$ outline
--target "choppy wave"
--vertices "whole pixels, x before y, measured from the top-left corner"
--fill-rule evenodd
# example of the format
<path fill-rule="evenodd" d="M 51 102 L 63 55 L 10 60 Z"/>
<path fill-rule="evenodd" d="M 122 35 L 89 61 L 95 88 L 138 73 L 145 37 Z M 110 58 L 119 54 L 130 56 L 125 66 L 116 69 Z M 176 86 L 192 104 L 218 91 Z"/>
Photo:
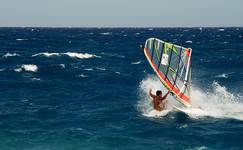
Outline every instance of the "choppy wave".
<path fill-rule="evenodd" d="M 188 40 L 189 41 L 185 41 L 185 43 L 194 43 L 192 41 Z"/>
<path fill-rule="evenodd" d="M 78 77 L 85 78 L 89 77 L 88 76 L 83 74 L 79 74 L 81 75 L 78 75 Z"/>
<path fill-rule="evenodd" d="M 111 32 L 105 32 L 103 33 L 99 33 L 102 35 L 107 35 L 105 36 L 109 35 L 113 35 L 112 34 Z"/>
<path fill-rule="evenodd" d="M 1 57 L 6 58 L 10 57 L 21 56 L 19 54 L 15 53 L 7 53 L 5 54 Z"/>
<path fill-rule="evenodd" d="M 5 68 L 1 68 L 0 71 L 0 72 L 5 71 Z"/>
<path fill-rule="evenodd" d="M 19 38 L 15 40 L 18 41 L 24 41 L 29 39 L 23 39 Z"/>
<path fill-rule="evenodd" d="M 195 87 L 192 88 L 191 97 L 192 104 L 192 108 L 200 108 L 204 112 L 202 113 L 193 113 L 187 114 L 191 117 L 196 118 L 207 117 L 222 118 L 220 119 L 226 118 L 230 118 L 234 119 L 243 120 L 243 103 L 241 103 L 241 102 L 243 98 L 241 94 L 234 93 L 230 93 L 227 89 L 226 87 L 222 86 L 218 83 L 217 82 L 213 82 L 211 86 L 212 90 L 210 91 L 205 91 Z M 150 101 L 151 101 L 150 97 L 148 96 L 148 92 L 149 88 L 153 89 L 153 91 L 155 91 L 159 89 L 162 89 L 162 91 L 167 91 L 162 85 L 160 81 L 154 76 L 150 76 L 141 81 L 139 88 L 140 102 L 139 100 L 138 106 L 139 110 L 144 114 L 147 115 L 152 109 Z M 169 96 L 168 99 L 168 104 L 167 109 L 174 111 L 172 108 L 173 105 L 176 105 L 177 102 L 175 101 L 173 97 Z"/>
<path fill-rule="evenodd" d="M 141 61 L 136 61 L 138 62 L 133 62 L 130 64 L 138 65 L 136 64 L 141 64 Z"/>
<path fill-rule="evenodd" d="M 234 73 L 235 72 L 230 72 L 232 73 L 224 73 L 214 76 L 217 78 L 225 78 L 225 79 L 229 78 L 230 75 Z"/>
<path fill-rule="evenodd" d="M 107 68 L 96 67 L 94 68 L 98 70 L 105 71 L 106 69 Z"/>
<path fill-rule="evenodd" d="M 83 70 L 89 71 L 93 71 L 93 68 L 87 68 Z"/>
<path fill-rule="evenodd" d="M 58 53 L 54 53 L 42 52 L 44 53 L 40 53 L 32 55 L 32 57 L 34 57 L 42 55 L 46 57 L 56 56 L 60 56 L 62 54 Z"/>
<path fill-rule="evenodd" d="M 32 55 L 32 57 L 41 56 L 49 57 L 56 56 L 60 56 L 64 55 L 68 56 L 72 58 L 76 58 L 83 59 L 96 57 L 99 58 L 101 57 L 93 54 L 83 53 L 70 52 L 62 53 L 53 53 L 43 52 L 41 53 L 40 53 Z"/>
<path fill-rule="evenodd" d="M 61 67 L 64 68 L 66 67 L 65 64 L 60 64 Z"/>
<path fill-rule="evenodd" d="M 222 32 L 226 30 L 223 28 L 217 30 L 220 31 Z"/>
<path fill-rule="evenodd" d="M 32 81 L 40 81 L 42 79 L 38 78 L 31 78 Z"/>
<path fill-rule="evenodd" d="M 26 71 L 31 72 L 37 72 L 38 70 L 38 69 L 37 65 L 31 64 L 25 64 L 21 65 L 21 67 L 14 69 L 16 72 Z"/>

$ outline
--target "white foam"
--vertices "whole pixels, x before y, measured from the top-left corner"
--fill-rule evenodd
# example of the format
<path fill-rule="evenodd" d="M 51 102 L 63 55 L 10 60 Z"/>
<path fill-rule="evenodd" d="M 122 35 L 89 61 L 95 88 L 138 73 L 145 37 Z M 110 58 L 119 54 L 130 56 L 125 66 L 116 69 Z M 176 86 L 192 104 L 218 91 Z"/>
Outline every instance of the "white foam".
<path fill-rule="evenodd" d="M 109 32 L 105 32 L 103 33 L 99 33 L 102 35 L 107 35 L 105 36 L 110 35 L 113 33 Z"/>
<path fill-rule="evenodd" d="M 25 64 L 21 65 L 21 66 L 22 67 L 14 69 L 14 71 L 19 72 L 24 71 L 33 72 L 37 72 L 38 71 L 38 67 L 36 65 L 32 64 Z"/>
<path fill-rule="evenodd" d="M 21 38 L 15 40 L 20 41 L 24 41 L 29 39 L 19 39 Z"/>
<path fill-rule="evenodd" d="M 38 78 L 33 78 L 30 80 L 35 81 L 40 81 L 42 79 Z"/>
<path fill-rule="evenodd" d="M 151 110 L 150 112 L 143 114 L 144 116 L 149 117 L 156 117 L 154 118 L 158 117 L 162 117 L 167 115 L 171 110 L 165 110 L 161 111 Z"/>
<path fill-rule="evenodd" d="M 226 78 L 227 80 L 228 76 L 228 75 L 224 73 L 223 74 L 217 75 L 216 76 L 216 77 L 221 78 Z"/>
<path fill-rule="evenodd" d="M 214 76 L 218 78 L 223 78 L 227 79 L 229 76 L 230 75 L 234 73 L 235 72 L 232 72 L 228 73 L 224 73 Z M 224 58 L 223 56 L 222 58 Z"/>
<path fill-rule="evenodd" d="M 78 75 L 78 77 L 87 78 L 88 76 L 83 74 L 79 74 L 81 75 Z"/>
<path fill-rule="evenodd" d="M 217 30 L 220 31 L 222 32 L 226 30 L 223 28 Z"/>
<path fill-rule="evenodd" d="M 157 113 L 153 112 L 153 110 L 151 100 L 152 100 L 148 94 L 149 89 L 152 89 L 152 92 L 154 92 L 157 90 L 162 90 L 164 94 L 167 91 L 163 86 L 162 84 L 157 77 L 153 75 L 149 75 L 149 76 L 145 78 L 145 79 L 140 82 L 139 88 L 139 92 L 140 102 L 139 100 L 137 107 L 138 105 L 138 110 L 141 111 L 142 114 L 147 117 L 160 117 L 164 116 L 172 110 L 172 103 L 168 101 L 166 111 L 161 113 Z M 170 96 L 166 99 L 171 99 Z"/>
<path fill-rule="evenodd" d="M 59 65 L 63 68 L 65 68 L 65 64 L 61 64 Z"/>
<path fill-rule="evenodd" d="M 40 53 L 32 55 L 32 57 L 43 55 L 43 56 L 48 57 L 57 56 L 66 55 L 73 58 L 77 58 L 84 59 L 91 58 L 95 57 L 100 58 L 100 56 L 92 55 L 94 54 L 82 53 L 71 52 L 61 53 L 53 53 L 44 52 Z"/>
<path fill-rule="evenodd" d="M 89 71 L 93 71 L 93 68 L 88 68 L 86 69 L 83 70 Z"/>
<path fill-rule="evenodd" d="M 95 69 L 99 70 L 104 71 L 107 69 L 105 68 L 96 67 Z"/>
<path fill-rule="evenodd" d="M 185 41 L 185 43 L 194 43 L 192 41 L 188 40 L 189 41 Z"/>
<path fill-rule="evenodd" d="M 141 61 L 136 61 L 138 62 L 133 62 L 130 64 L 138 65 L 136 64 L 141 64 Z"/>
<path fill-rule="evenodd" d="M 17 72 L 21 72 L 22 70 L 22 68 L 15 68 L 14 71 Z"/>
<path fill-rule="evenodd" d="M 32 57 L 43 55 L 46 57 L 59 56 L 60 56 L 60 53 L 54 53 L 42 52 L 44 53 L 40 53 L 32 55 Z"/>
<path fill-rule="evenodd" d="M 7 53 L 5 54 L 1 57 L 5 58 L 9 57 L 20 56 L 19 54 L 15 53 Z"/>
<path fill-rule="evenodd" d="M 209 116 L 209 117 L 220 118 L 224 119 L 225 118 L 231 118 L 241 120 L 243 120 L 243 96 L 240 94 L 230 93 L 227 89 L 226 87 L 222 86 L 216 82 L 213 82 L 211 86 L 212 90 L 208 91 L 204 91 L 194 86 L 192 89 L 191 94 L 192 109 L 199 108 L 204 112 L 202 113 L 198 113 L 197 111 L 189 110 L 190 112 L 189 116 L 195 118 L 199 118 Z M 148 95 L 148 92 L 149 88 L 153 89 L 153 92 L 159 89 L 160 89 L 164 92 L 166 91 L 165 89 L 159 80 L 156 76 L 149 76 L 140 82 L 139 91 L 140 100 L 138 103 L 138 108 L 142 113 L 143 114 L 149 114 L 149 113 L 152 109 L 151 103 L 151 99 Z M 171 109 L 171 106 L 176 105 L 175 99 L 170 96 L 168 98 L 168 102 L 167 109 Z M 205 89 L 210 89 L 209 87 L 205 87 Z"/>

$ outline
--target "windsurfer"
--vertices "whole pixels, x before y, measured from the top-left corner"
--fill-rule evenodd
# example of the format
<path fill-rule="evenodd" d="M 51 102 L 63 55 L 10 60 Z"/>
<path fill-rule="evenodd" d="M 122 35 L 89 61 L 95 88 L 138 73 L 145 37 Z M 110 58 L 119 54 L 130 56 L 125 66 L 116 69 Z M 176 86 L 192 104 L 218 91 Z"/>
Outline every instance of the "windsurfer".
<path fill-rule="evenodd" d="M 156 90 L 156 95 L 152 94 L 152 89 L 149 90 L 149 95 L 153 98 L 152 102 L 153 104 L 153 108 L 158 111 L 161 111 L 165 109 L 165 105 L 167 100 L 166 99 L 169 93 L 171 92 L 168 91 L 163 97 L 162 95 L 162 91 L 158 90 L 157 92 Z"/>

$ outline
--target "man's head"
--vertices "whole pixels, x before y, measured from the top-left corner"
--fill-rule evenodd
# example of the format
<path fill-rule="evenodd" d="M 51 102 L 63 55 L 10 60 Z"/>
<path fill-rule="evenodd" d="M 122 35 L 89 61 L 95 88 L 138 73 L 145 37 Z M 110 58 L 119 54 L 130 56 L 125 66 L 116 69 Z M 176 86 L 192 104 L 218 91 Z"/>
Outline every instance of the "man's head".
<path fill-rule="evenodd" d="M 161 96 L 162 95 L 162 91 L 158 90 L 157 92 L 156 90 L 156 96 Z"/>

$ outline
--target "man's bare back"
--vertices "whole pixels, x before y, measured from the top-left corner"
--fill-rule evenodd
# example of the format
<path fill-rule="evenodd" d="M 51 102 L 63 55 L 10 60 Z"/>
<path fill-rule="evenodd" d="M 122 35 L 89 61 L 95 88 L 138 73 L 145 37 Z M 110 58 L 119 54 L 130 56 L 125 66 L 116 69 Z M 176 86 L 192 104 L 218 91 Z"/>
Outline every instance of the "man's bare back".
<path fill-rule="evenodd" d="M 153 108 L 158 111 L 162 111 L 165 107 L 166 98 L 170 92 L 168 90 L 168 94 L 167 92 L 164 96 L 162 96 L 162 92 L 160 91 L 156 91 L 156 95 L 154 95 L 153 96 L 152 91 L 150 88 L 149 93 L 149 95 L 153 98 L 152 102 L 153 104 Z"/>

